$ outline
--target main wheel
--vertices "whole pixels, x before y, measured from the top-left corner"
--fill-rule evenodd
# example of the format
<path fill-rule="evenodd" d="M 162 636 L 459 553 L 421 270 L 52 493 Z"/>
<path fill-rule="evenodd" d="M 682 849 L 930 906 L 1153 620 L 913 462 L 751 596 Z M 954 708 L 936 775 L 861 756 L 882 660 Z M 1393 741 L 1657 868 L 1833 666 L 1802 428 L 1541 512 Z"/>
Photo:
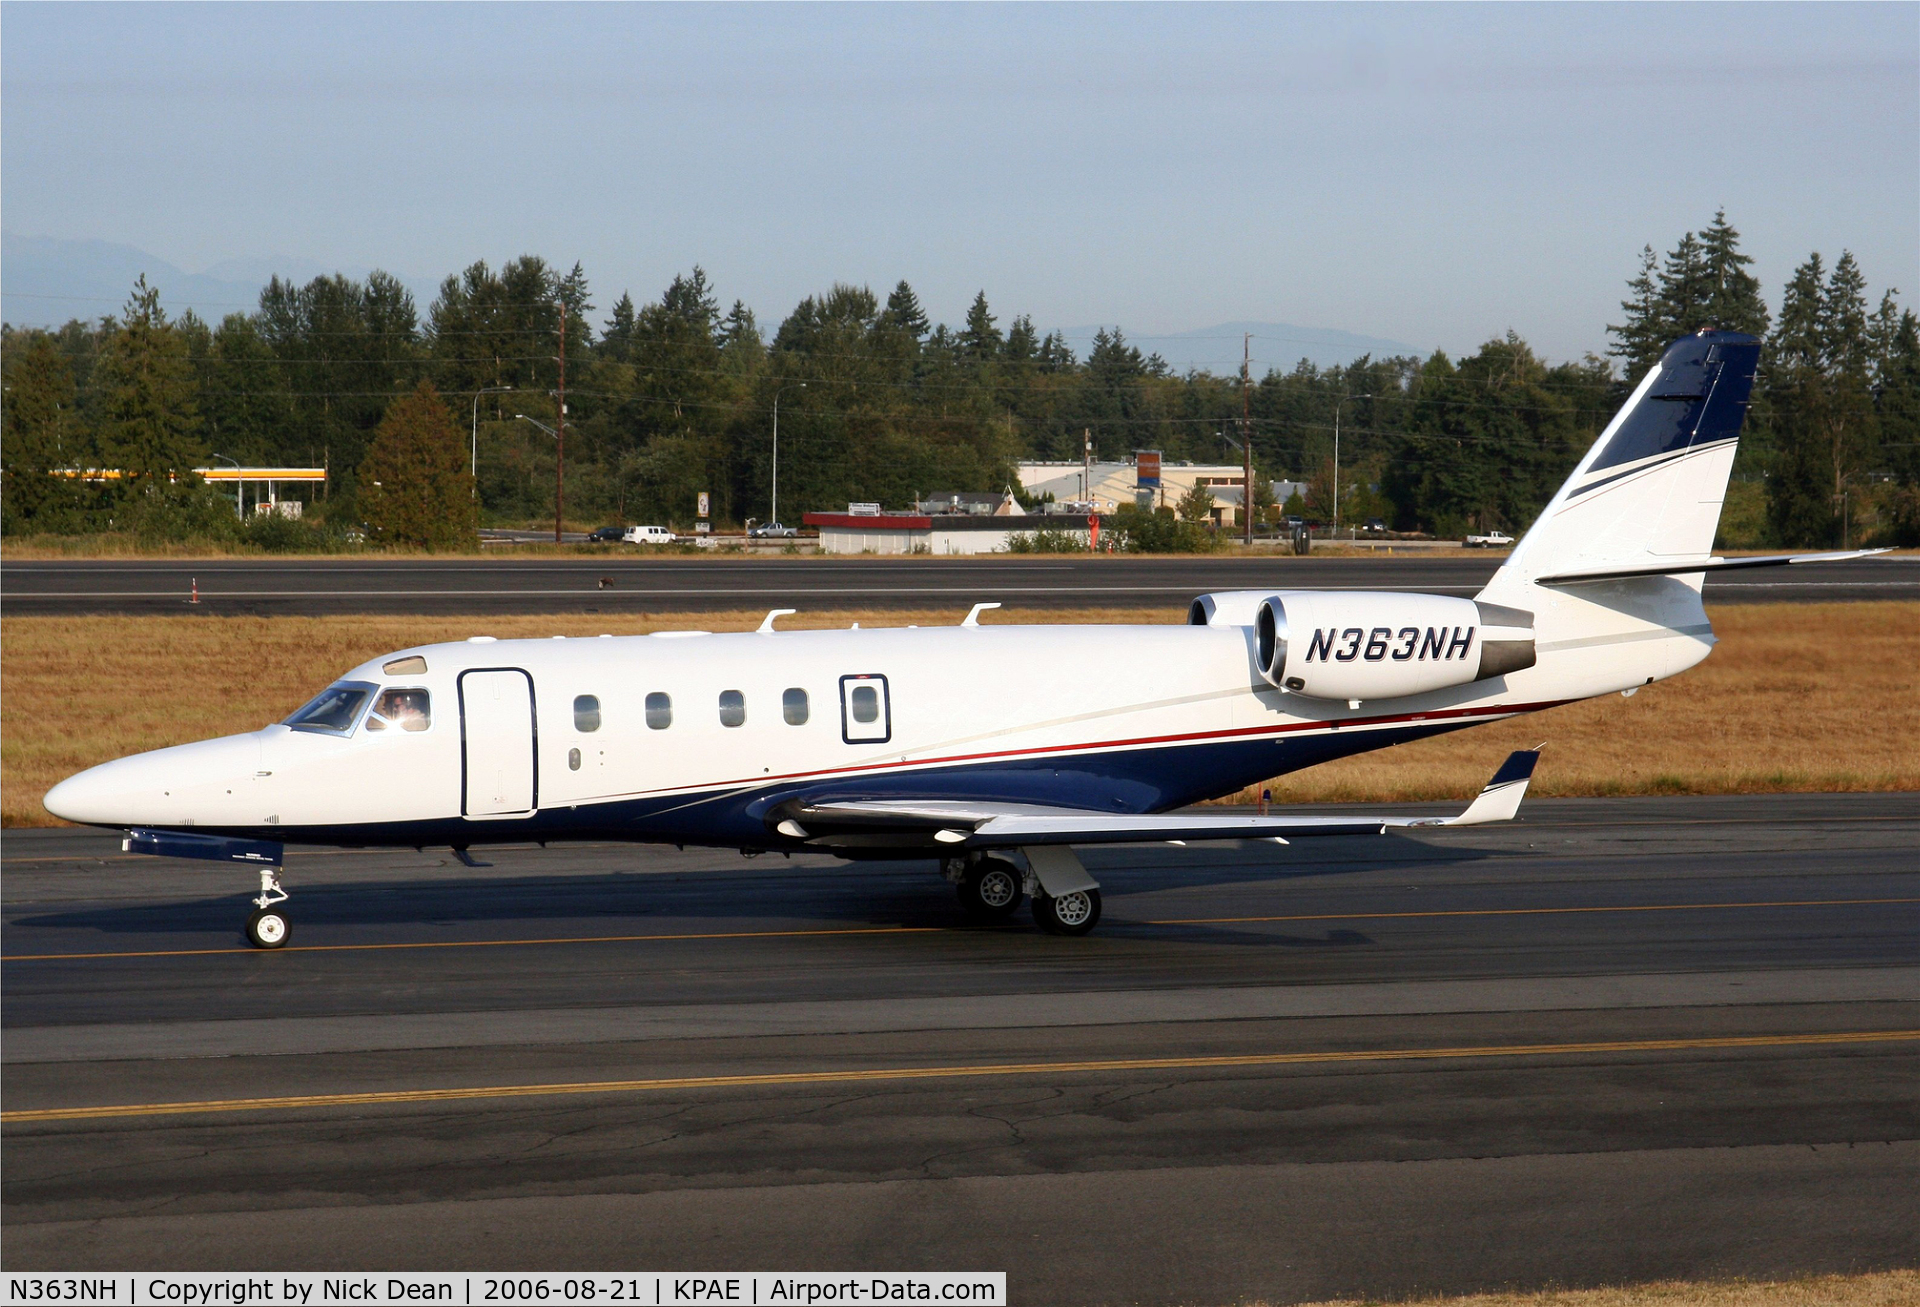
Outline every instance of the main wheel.
<path fill-rule="evenodd" d="M 970 867 L 956 889 L 965 910 L 972 915 L 992 918 L 1008 916 L 1018 908 L 1023 897 L 1023 876 L 1017 867 L 1003 859 L 985 858 Z"/>
<path fill-rule="evenodd" d="M 246 939 L 255 947 L 265 949 L 275 949 L 285 946 L 290 935 L 290 921 L 277 907 L 256 909 L 248 918 L 245 929 Z"/>
<path fill-rule="evenodd" d="M 1101 915 L 1101 894 L 1096 888 L 1053 897 L 1037 892 L 1033 898 L 1032 910 L 1036 924 L 1047 933 L 1071 936 L 1085 935 L 1095 927 Z"/>

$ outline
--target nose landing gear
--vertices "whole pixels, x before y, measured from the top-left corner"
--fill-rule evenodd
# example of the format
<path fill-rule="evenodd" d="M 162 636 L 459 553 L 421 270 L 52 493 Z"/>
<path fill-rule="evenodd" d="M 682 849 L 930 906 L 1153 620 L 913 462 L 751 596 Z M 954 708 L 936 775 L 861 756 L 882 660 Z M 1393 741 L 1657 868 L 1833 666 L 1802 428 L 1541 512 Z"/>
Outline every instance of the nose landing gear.
<path fill-rule="evenodd" d="M 257 906 L 245 924 L 245 934 L 249 943 L 255 947 L 265 949 L 275 949 L 285 946 L 290 936 L 290 922 L 287 915 L 276 906 L 290 898 L 279 883 L 277 867 L 260 867 L 261 893 L 253 902 Z"/>

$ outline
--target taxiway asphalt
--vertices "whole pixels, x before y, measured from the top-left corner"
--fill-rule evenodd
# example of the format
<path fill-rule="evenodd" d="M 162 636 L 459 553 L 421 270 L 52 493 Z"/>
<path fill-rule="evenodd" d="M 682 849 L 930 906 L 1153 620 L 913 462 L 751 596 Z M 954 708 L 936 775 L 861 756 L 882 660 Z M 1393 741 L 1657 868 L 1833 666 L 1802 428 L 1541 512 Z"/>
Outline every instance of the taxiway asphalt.
<path fill-rule="evenodd" d="M 645 558 L 628 551 L 587 558 L 98 560 L 24 561 L 0 567 L 0 605 L 8 614 L 163 613 L 302 615 L 357 613 L 462 614 L 589 612 L 626 613 L 768 608 L 955 608 L 996 600 L 1011 609 L 1176 607 L 1207 591 L 1252 588 L 1395 589 L 1471 595 L 1492 575 L 1500 558 L 1085 557 L 1009 556 L 970 558 Z M 1920 557 L 1900 556 L 1845 563 L 1744 570 L 1708 580 L 1706 596 L 1712 602 L 1802 602 L 1920 598 Z"/>
<path fill-rule="evenodd" d="M 468 869 L 443 852 L 291 852 L 293 947 L 271 954 L 241 948 L 245 870 L 122 855 L 111 833 L 8 831 L 1 885 L 5 1268 L 1004 1269 L 1018 1303 L 1194 1303 L 1892 1267 L 1920 1257 L 1920 794 L 1535 801 L 1516 825 L 1274 845 L 1089 849 L 1107 920 L 1085 940 L 1040 935 L 1024 913 L 1003 926 L 969 926 L 931 864 L 875 865 L 612 846 L 487 850 L 492 868 Z"/>

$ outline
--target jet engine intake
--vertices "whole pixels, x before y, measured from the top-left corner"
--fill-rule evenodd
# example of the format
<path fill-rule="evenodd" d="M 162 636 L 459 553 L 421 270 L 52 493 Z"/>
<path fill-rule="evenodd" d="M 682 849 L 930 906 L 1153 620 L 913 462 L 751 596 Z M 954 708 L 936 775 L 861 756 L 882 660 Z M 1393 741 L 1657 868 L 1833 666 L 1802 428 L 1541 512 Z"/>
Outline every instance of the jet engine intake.
<path fill-rule="evenodd" d="M 1303 591 L 1278 593 L 1262 600 L 1255 615 L 1255 655 L 1261 676 L 1278 689 L 1312 698 L 1350 701 L 1401 698 L 1497 677 L 1535 665 L 1533 614 L 1469 599 L 1409 593 Z"/>

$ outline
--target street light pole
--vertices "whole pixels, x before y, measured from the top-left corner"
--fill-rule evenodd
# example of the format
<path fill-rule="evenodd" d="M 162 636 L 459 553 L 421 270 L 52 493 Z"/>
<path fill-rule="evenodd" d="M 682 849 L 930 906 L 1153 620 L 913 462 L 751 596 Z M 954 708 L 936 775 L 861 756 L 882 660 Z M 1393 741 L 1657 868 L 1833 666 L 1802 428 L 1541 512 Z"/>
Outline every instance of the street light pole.
<path fill-rule="evenodd" d="M 1333 535 L 1337 539 L 1340 506 L 1339 489 L 1339 461 L 1340 419 L 1341 407 L 1344 402 L 1344 396 L 1336 404 L 1334 431 L 1333 494 Z"/>
<path fill-rule="evenodd" d="M 233 464 L 236 472 L 236 516 L 244 522 L 244 480 L 238 475 L 242 469 L 239 462 L 231 457 L 216 453 L 212 457 Z"/>
<path fill-rule="evenodd" d="M 769 522 L 779 523 L 778 508 L 778 420 L 780 395 L 787 386 L 776 387 L 772 410 L 772 478 L 771 505 Z M 796 388 L 802 389 L 806 388 L 806 382 L 792 383 Z"/>
<path fill-rule="evenodd" d="M 477 408 L 479 399 L 483 394 L 512 391 L 515 387 L 509 386 L 484 387 L 474 393 L 472 408 L 471 433 L 471 473 L 476 484 L 475 493 L 477 498 Z"/>
<path fill-rule="evenodd" d="M 567 411 L 566 404 L 565 379 L 566 303 L 562 300 L 559 305 L 558 404 L 556 440 L 556 491 L 555 544 L 562 543 L 564 452 L 564 434 Z"/>

